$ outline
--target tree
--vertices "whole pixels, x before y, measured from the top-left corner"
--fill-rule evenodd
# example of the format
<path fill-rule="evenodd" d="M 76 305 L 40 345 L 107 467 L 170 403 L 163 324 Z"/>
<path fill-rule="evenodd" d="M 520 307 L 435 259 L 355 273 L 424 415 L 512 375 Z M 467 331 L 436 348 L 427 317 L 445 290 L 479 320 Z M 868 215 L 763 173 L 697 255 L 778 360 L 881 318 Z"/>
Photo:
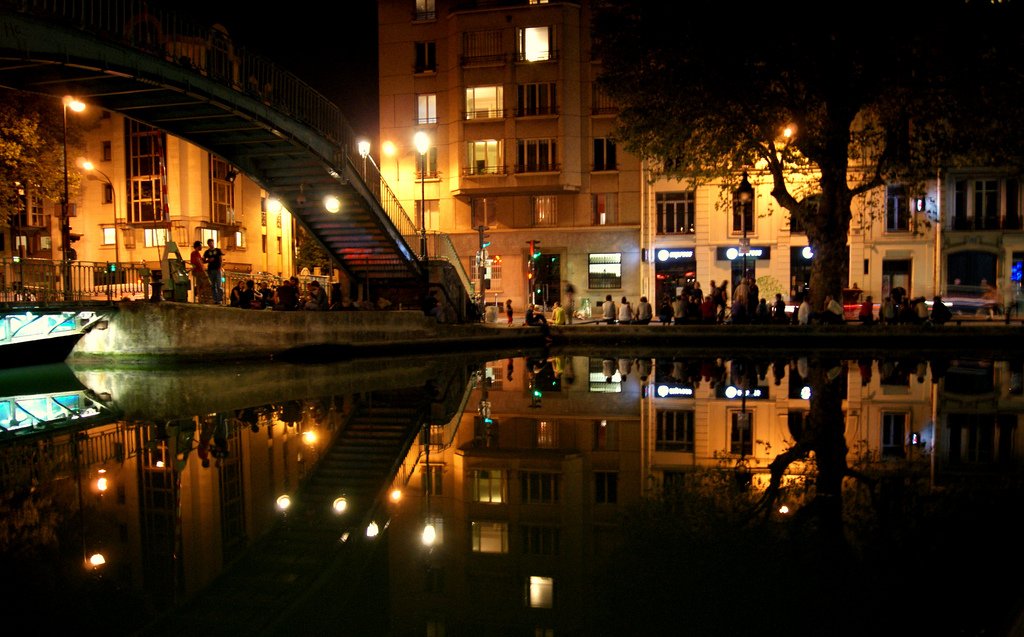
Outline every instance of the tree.
<path fill-rule="evenodd" d="M 1022 43 L 1019 2 L 940 1 L 918 8 L 911 21 L 899 23 L 889 10 L 867 1 L 825 13 L 820 6 L 766 5 L 755 7 L 724 3 L 659 3 L 642 0 L 595 0 L 593 25 L 596 56 L 603 63 L 598 87 L 619 104 L 618 136 L 629 151 L 653 162 L 664 176 L 690 179 L 695 185 L 717 181 L 735 184 L 739 170 L 751 167 L 771 181 L 771 197 L 805 228 L 815 254 L 811 278 L 812 298 L 817 305 L 827 293 L 838 297 L 843 286 L 852 200 L 885 184 L 919 185 L 941 168 L 956 165 L 1019 165 L 1021 145 Z"/>
<path fill-rule="evenodd" d="M 325 272 L 329 273 L 331 270 L 331 259 L 324 247 L 317 241 L 313 235 L 300 226 L 297 230 L 296 237 L 296 269 L 300 270 L 305 267 L 309 268 L 311 272 L 315 266 L 321 268 L 321 272 Z"/>
<path fill-rule="evenodd" d="M 63 129 L 61 104 L 53 98 L 15 90 L 0 90 L 0 225 L 8 225 L 12 217 L 23 210 L 24 202 L 20 199 L 16 185 L 47 200 L 58 201 L 63 197 L 64 182 L 63 159 Z M 77 130 L 69 120 L 69 146 L 77 146 L 80 138 Z M 73 192 L 78 188 L 79 176 L 77 171 L 70 171 L 69 186 Z"/>

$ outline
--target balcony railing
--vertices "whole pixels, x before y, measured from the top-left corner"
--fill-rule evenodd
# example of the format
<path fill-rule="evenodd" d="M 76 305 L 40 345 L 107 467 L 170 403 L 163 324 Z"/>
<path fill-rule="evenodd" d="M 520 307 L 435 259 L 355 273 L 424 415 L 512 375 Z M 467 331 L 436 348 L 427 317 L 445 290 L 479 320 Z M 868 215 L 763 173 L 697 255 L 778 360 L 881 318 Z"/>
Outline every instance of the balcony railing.
<path fill-rule="evenodd" d="M 504 166 L 484 165 L 466 166 L 462 172 L 462 176 L 474 176 L 497 175 L 505 175 L 508 169 Z"/>
<path fill-rule="evenodd" d="M 476 109 L 478 110 L 466 111 L 464 114 L 464 120 L 470 120 L 502 119 L 505 115 L 504 109 Z"/>
<path fill-rule="evenodd" d="M 964 215 L 953 215 L 951 230 L 958 231 L 991 230 L 1022 230 L 1021 219 L 1019 215 L 1008 215 L 1004 217 L 993 216 L 973 217 L 968 217 Z"/>
<path fill-rule="evenodd" d="M 536 164 L 516 165 L 515 170 L 516 174 L 545 173 L 560 172 L 560 164 L 556 163 L 545 163 L 543 164 Z"/>

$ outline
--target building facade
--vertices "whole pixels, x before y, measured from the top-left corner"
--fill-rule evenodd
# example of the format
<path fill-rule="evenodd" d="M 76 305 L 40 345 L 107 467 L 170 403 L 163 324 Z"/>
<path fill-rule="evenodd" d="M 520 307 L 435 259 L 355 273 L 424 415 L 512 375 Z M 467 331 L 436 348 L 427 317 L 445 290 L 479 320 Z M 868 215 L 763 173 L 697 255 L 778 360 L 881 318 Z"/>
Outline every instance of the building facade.
<path fill-rule="evenodd" d="M 806 234 L 771 197 L 771 175 L 756 165 L 748 170 L 756 196 L 742 215 L 733 198 L 740 180 L 695 188 L 682 181 L 661 178 L 614 141 L 615 106 L 594 88 L 601 62 L 591 58 L 589 2 L 448 2 L 444 0 L 385 0 L 379 4 L 379 42 L 381 173 L 404 203 L 429 230 L 449 232 L 476 288 L 484 287 L 489 305 L 511 298 L 516 309 L 528 302 L 549 304 L 563 299 L 566 283 L 576 288 L 576 310 L 597 316 L 603 298 L 671 297 L 696 281 L 707 291 L 712 281 L 736 283 L 744 270 L 758 281 L 760 293 L 771 301 L 778 292 L 791 304 L 809 288 L 813 256 Z M 975 299 L 991 292 L 1003 307 L 1016 307 L 1024 265 L 1020 183 L 1016 171 L 960 171 L 943 172 L 925 184 L 884 186 L 853 200 L 845 301 L 850 308 L 870 294 L 876 303 L 900 287 L 909 297 L 942 295 Z M 421 156 L 411 141 L 420 130 L 429 136 L 430 148 Z"/>
<path fill-rule="evenodd" d="M 79 184 L 69 195 L 70 247 L 76 265 L 117 263 L 141 269 L 159 269 L 168 242 L 175 243 L 183 259 L 188 260 L 193 242 L 211 239 L 224 251 L 224 270 L 229 279 L 244 277 L 271 281 L 294 274 L 294 223 L 289 212 L 275 203 L 266 192 L 223 159 L 192 144 L 121 115 L 89 107 L 68 124 L 80 128 L 83 146 L 69 148 L 68 167 Z M 28 189 L 25 210 L 11 219 L 5 256 L 33 259 L 61 260 L 61 202 L 44 200 Z"/>
<path fill-rule="evenodd" d="M 589 3 L 513 3 L 386 0 L 379 3 L 379 46 L 381 173 L 403 203 L 428 230 L 448 232 L 477 289 L 482 285 L 490 306 L 511 299 L 518 314 L 528 302 L 550 305 L 564 299 L 567 284 L 575 288 L 577 309 L 594 308 L 608 294 L 636 299 L 642 292 L 639 285 L 641 201 L 640 161 L 619 149 L 612 137 L 615 109 L 593 89 L 599 63 L 590 58 Z M 430 147 L 421 155 L 412 144 L 416 132 L 427 133 Z"/>

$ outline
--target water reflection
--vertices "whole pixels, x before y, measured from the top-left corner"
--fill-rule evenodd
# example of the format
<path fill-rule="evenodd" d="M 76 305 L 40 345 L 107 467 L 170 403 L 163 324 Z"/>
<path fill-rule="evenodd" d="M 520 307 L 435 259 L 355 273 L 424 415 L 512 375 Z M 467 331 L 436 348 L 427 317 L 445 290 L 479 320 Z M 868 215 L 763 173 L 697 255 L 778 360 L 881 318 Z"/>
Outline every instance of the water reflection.
<path fill-rule="evenodd" d="M 938 634 L 1004 634 L 1016 616 L 1021 591 L 991 574 L 997 566 L 1014 568 L 1013 498 L 1020 494 L 1022 361 L 946 359 L 910 354 L 876 358 L 808 355 L 773 359 L 667 355 L 662 352 L 564 352 L 472 360 L 463 358 L 189 370 L 76 370 L 62 380 L 87 399 L 93 420 L 69 416 L 17 430 L 18 411 L 45 398 L 25 387 L 4 399 L 2 549 L 7 597 L 58 593 L 76 600 L 42 616 L 40 627 L 179 634 L 211 620 L 263 634 L 303 633 L 475 635 L 566 634 L 854 634 L 901 629 Z"/>

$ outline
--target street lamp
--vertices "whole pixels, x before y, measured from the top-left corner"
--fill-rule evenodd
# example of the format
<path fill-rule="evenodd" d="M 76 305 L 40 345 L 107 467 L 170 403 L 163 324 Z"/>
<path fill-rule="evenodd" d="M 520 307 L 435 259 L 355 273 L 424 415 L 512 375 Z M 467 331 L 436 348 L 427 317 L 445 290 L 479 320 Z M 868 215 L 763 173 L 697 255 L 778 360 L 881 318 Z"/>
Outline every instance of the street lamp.
<path fill-rule="evenodd" d="M 357 145 L 359 154 L 363 160 L 363 177 L 364 181 L 366 180 L 367 160 L 370 150 L 370 142 L 366 140 L 360 140 Z"/>
<path fill-rule="evenodd" d="M 72 294 L 70 276 L 70 263 L 71 259 L 70 248 L 69 193 L 69 174 L 67 158 L 68 153 L 67 122 L 67 112 L 69 108 L 75 112 L 83 112 L 86 107 L 84 103 L 68 94 L 62 98 L 63 112 L 63 193 L 61 213 L 61 225 L 62 259 L 64 279 L 64 294 L 65 300 L 71 300 Z"/>
<path fill-rule="evenodd" d="M 120 280 L 119 267 L 119 241 L 117 233 L 117 219 L 118 221 L 116 194 L 113 184 L 109 176 L 99 169 L 89 160 L 80 159 L 78 163 L 80 167 L 89 173 L 88 177 L 100 181 L 110 187 L 113 206 L 113 238 L 115 250 L 114 270 L 108 273 L 108 277 L 116 276 Z M 108 278 L 108 298 L 110 295 L 110 279 Z"/>
<path fill-rule="evenodd" d="M 426 132 L 420 131 L 414 135 L 414 144 L 417 151 L 420 155 L 420 161 L 421 167 L 420 171 L 421 191 L 420 220 L 419 219 L 420 231 L 420 256 L 421 260 L 425 260 L 427 256 L 427 243 L 425 223 L 425 190 L 426 168 L 426 155 L 430 146 L 430 139 Z"/>
<path fill-rule="evenodd" d="M 749 241 L 747 237 L 747 227 L 746 220 L 748 212 L 751 208 L 754 192 L 754 190 L 748 179 L 748 175 L 747 171 L 743 171 L 742 176 L 742 180 L 735 193 L 740 215 L 742 236 L 740 246 L 742 254 L 742 274 L 741 278 L 745 279 L 747 275 L 747 255 L 749 252 Z"/>

